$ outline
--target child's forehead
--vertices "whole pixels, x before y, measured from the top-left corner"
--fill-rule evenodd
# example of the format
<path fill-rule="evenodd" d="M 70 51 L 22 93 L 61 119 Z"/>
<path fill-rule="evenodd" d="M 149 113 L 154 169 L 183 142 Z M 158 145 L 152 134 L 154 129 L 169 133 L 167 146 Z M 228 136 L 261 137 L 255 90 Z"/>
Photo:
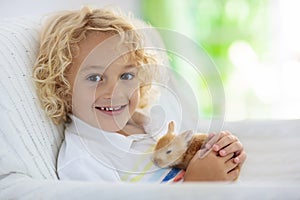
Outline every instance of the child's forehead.
<path fill-rule="evenodd" d="M 85 39 L 84 39 L 79 42 L 79 46 L 84 48 L 88 48 L 90 51 L 95 48 L 100 49 L 107 50 L 111 50 L 115 51 L 120 50 L 120 48 L 125 48 L 128 50 L 133 50 L 137 47 L 140 42 L 138 37 L 133 37 L 132 35 L 133 31 L 128 31 L 117 33 L 112 32 L 96 31 L 89 31 L 91 32 L 87 32 Z"/>
<path fill-rule="evenodd" d="M 115 35 L 107 33 L 98 31 L 94 31 L 92 32 L 87 33 L 85 38 L 78 43 L 80 51 L 80 53 L 87 54 L 93 50 L 93 49 L 99 45 L 104 44 L 105 41 L 109 41 L 111 39 L 108 39 L 112 37 Z M 109 43 L 112 43 L 112 39 L 111 42 Z"/>
<path fill-rule="evenodd" d="M 81 65 L 92 65 L 100 62 L 102 66 L 107 66 L 114 62 L 129 62 L 133 63 L 137 61 L 135 57 L 135 50 L 133 46 L 123 41 L 121 36 L 117 34 L 111 34 L 95 32 L 96 33 L 91 33 L 87 35 L 86 39 L 83 40 L 79 46 L 80 50 L 79 57 Z"/>

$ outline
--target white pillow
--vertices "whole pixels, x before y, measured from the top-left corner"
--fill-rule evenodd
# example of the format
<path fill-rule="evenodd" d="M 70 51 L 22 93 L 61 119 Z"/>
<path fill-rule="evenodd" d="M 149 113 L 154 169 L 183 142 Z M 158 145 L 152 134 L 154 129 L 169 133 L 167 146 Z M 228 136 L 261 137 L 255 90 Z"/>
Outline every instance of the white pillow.
<path fill-rule="evenodd" d="M 19 18 L 15 19 L 0 19 L 0 120 L 0 177 L 13 173 L 21 173 L 34 178 L 51 179 L 57 179 L 56 170 L 56 161 L 58 150 L 61 144 L 63 137 L 62 127 L 58 127 L 53 124 L 50 119 L 46 117 L 38 101 L 31 73 L 38 49 L 40 25 L 40 19 L 30 18 Z"/>

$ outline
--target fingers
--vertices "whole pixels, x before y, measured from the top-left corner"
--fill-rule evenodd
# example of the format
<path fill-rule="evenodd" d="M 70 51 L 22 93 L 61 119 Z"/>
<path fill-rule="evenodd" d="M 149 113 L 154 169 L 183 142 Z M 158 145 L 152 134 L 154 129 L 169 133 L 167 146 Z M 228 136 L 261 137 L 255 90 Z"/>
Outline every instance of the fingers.
<path fill-rule="evenodd" d="M 235 169 L 236 167 L 237 169 L 238 164 L 234 162 L 234 154 L 232 154 L 234 153 L 230 154 L 224 157 L 222 157 L 225 161 L 226 166 L 225 168 L 227 169 L 225 169 L 227 173 L 228 173 Z"/>
<path fill-rule="evenodd" d="M 239 164 L 235 163 L 234 160 L 234 153 L 232 153 L 223 157 L 219 157 L 223 159 L 225 164 L 224 167 L 224 171 L 226 174 L 226 180 L 231 181 L 236 180 L 238 177 L 240 170 Z"/>
<path fill-rule="evenodd" d="M 221 133 L 220 131 L 219 137 L 220 139 L 213 145 L 213 149 L 214 151 L 218 151 L 220 156 L 225 156 L 232 153 L 235 153 L 235 157 L 237 157 L 238 158 L 234 161 L 237 162 L 244 161 L 245 159 L 245 155 L 240 156 L 241 152 L 243 152 L 243 146 L 236 136 L 232 135 L 229 131 L 222 131 Z"/>
<path fill-rule="evenodd" d="M 238 156 L 234 158 L 234 161 L 235 163 L 240 165 L 241 166 L 245 161 L 247 157 L 246 152 L 244 151 L 242 151 Z"/>
<path fill-rule="evenodd" d="M 205 147 L 206 149 L 210 149 L 219 139 L 219 134 L 213 133 L 209 133 L 207 139 L 207 143 L 206 141 Z"/>
<path fill-rule="evenodd" d="M 213 145 L 213 149 L 216 151 L 220 151 L 218 150 L 222 149 L 232 143 L 238 141 L 238 139 L 228 131 L 221 131 L 219 135 L 219 140 Z"/>
<path fill-rule="evenodd" d="M 237 180 L 238 177 L 240 173 L 240 169 L 237 167 L 227 173 L 227 178 L 232 181 Z"/>
<path fill-rule="evenodd" d="M 240 152 L 243 151 L 243 146 L 240 141 L 239 142 L 238 140 L 230 144 L 224 148 L 219 151 L 219 154 L 222 156 L 224 156 L 231 153 L 235 153 L 235 157 L 236 156 L 240 155 Z"/>

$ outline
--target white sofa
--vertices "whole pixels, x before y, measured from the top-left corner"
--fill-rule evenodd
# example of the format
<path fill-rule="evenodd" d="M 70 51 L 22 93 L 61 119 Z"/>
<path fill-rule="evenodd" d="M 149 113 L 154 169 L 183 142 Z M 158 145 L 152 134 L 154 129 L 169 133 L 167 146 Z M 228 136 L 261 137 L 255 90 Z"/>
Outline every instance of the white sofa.
<path fill-rule="evenodd" d="M 201 199 L 205 198 L 212 199 L 224 198 L 237 199 L 300 199 L 300 120 L 268 120 L 260 121 L 250 120 L 224 123 L 224 129 L 228 129 L 235 133 L 244 144 L 248 157 L 241 174 L 239 182 L 234 183 L 194 183 L 169 185 L 147 184 L 110 183 L 67 181 L 58 180 L 56 172 L 56 161 L 58 150 L 63 139 L 62 128 L 54 125 L 45 115 L 39 105 L 31 77 L 31 71 L 38 47 L 38 37 L 40 29 L 40 20 L 32 18 L 20 18 L 16 19 L 0 19 L 0 199 L 132 199 Z M 203 122 L 203 129 L 211 124 Z"/>

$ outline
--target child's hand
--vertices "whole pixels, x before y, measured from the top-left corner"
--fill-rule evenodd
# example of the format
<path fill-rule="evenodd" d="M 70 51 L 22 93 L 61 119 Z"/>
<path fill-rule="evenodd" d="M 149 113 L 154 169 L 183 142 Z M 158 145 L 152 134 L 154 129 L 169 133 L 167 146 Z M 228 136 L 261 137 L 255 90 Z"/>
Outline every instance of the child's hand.
<path fill-rule="evenodd" d="M 244 162 L 246 159 L 246 154 L 241 143 L 238 139 L 238 138 L 233 135 L 228 131 L 221 131 L 221 133 L 219 135 L 219 139 L 212 147 L 213 151 L 218 152 L 219 156 L 223 157 L 229 155 L 234 154 L 234 158 L 233 161 L 241 167 L 241 166 Z"/>
<path fill-rule="evenodd" d="M 214 151 L 210 151 L 204 158 L 200 159 L 198 153 L 200 152 L 197 152 L 190 162 L 188 166 L 185 174 L 184 181 L 232 181 L 236 180 L 239 174 L 239 171 L 238 164 L 233 161 L 233 159 L 234 153 L 227 154 L 226 156 L 220 157 L 218 153 Z"/>

